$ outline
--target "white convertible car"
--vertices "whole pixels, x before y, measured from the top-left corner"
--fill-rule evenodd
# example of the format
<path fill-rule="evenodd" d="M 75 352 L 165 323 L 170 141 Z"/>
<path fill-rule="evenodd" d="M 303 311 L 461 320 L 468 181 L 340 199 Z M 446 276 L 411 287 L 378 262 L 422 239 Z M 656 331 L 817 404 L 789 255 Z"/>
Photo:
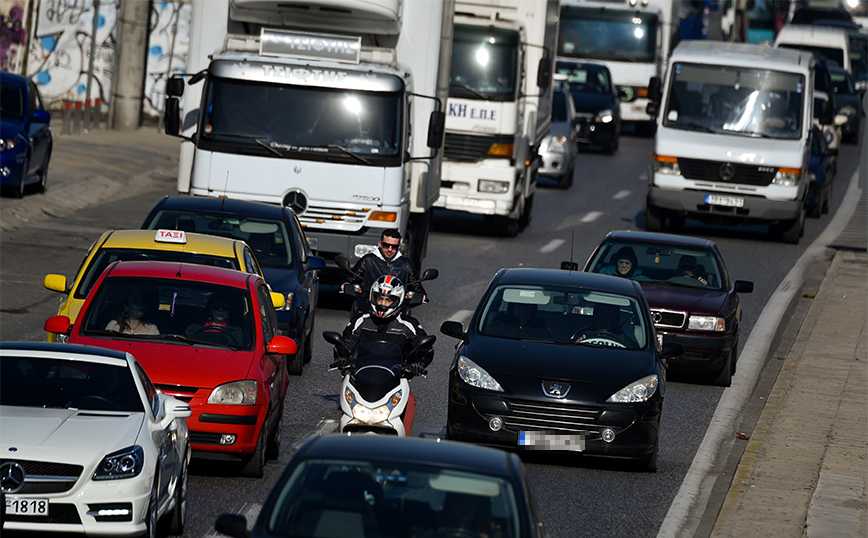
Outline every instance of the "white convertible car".
<path fill-rule="evenodd" d="M 5 506 L 0 516 L 3 530 L 27 530 L 109 536 L 143 535 L 154 538 L 161 529 L 176 535 L 182 535 L 186 514 L 187 470 L 191 454 L 186 419 L 192 412 L 187 403 L 159 393 L 133 355 L 104 349 L 77 345 L 42 343 L 0 343 L 0 490 L 5 498 Z"/>

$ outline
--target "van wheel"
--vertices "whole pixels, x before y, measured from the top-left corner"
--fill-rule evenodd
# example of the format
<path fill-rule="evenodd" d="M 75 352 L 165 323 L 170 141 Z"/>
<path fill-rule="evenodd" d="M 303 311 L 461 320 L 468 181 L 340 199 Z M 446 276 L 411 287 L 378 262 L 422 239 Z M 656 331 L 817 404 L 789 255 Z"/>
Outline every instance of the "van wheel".
<path fill-rule="evenodd" d="M 659 210 L 651 206 L 647 206 L 644 213 L 646 221 L 645 226 L 646 231 L 655 232 L 659 231 L 662 229 L 664 217 Z"/>
<path fill-rule="evenodd" d="M 793 220 L 777 223 L 769 226 L 769 230 L 772 235 L 780 238 L 783 242 L 791 244 L 798 244 L 803 234 L 807 208 L 803 207 L 798 218 Z"/>
<path fill-rule="evenodd" d="M 825 197 L 824 198 L 821 207 L 821 214 L 828 214 L 830 211 L 830 201 L 832 197 L 833 193 L 833 185 L 834 184 L 830 183 Z"/>

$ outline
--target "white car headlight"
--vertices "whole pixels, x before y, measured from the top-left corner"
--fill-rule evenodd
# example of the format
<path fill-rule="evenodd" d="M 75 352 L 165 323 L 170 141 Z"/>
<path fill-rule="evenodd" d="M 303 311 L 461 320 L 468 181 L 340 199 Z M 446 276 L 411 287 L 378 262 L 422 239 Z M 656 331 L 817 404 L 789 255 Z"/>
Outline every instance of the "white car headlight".
<path fill-rule="evenodd" d="M 140 474 L 143 468 L 144 460 L 144 451 L 141 446 L 136 445 L 118 451 L 105 456 L 95 472 L 93 476 L 93 480 L 110 480 L 131 478 Z"/>
<path fill-rule="evenodd" d="M 509 191 L 509 182 L 491 180 L 487 180 L 481 179 L 478 183 L 478 188 L 479 192 L 496 193 L 505 193 Z"/>
<path fill-rule="evenodd" d="M 608 398 L 606 402 L 628 403 L 643 402 L 651 398 L 656 391 L 659 383 L 659 378 L 655 373 L 626 386 Z"/>
<path fill-rule="evenodd" d="M 207 403 L 213 404 L 232 405 L 252 405 L 256 404 L 257 398 L 257 381 L 253 380 L 241 380 L 224 384 L 217 387 L 210 393 Z"/>
<path fill-rule="evenodd" d="M 0 151 L 4 151 L 13 149 L 15 147 L 15 143 L 13 139 L 9 138 L 0 138 Z"/>
<path fill-rule="evenodd" d="M 458 373 L 462 380 L 472 386 L 499 392 L 504 392 L 504 390 L 496 380 L 482 368 L 469 359 L 463 356 L 459 356 L 457 363 Z"/>
<path fill-rule="evenodd" d="M 553 136 L 549 141 L 548 148 L 548 152 L 553 153 L 567 153 L 567 148 L 568 140 L 566 136 Z"/>
<path fill-rule="evenodd" d="M 598 112 L 595 117 L 595 122 L 600 123 L 608 123 L 612 122 L 614 118 L 612 110 L 608 109 L 605 109 Z"/>
<path fill-rule="evenodd" d="M 720 317 L 710 316 L 700 316 L 690 315 L 688 322 L 688 330 L 709 331 L 716 331 L 721 332 L 725 331 L 725 319 Z"/>

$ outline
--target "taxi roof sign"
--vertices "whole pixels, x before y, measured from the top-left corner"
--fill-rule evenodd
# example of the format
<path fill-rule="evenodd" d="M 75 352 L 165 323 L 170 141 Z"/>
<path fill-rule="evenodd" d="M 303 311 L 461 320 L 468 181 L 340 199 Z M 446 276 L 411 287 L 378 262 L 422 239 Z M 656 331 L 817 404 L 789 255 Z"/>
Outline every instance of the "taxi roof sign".
<path fill-rule="evenodd" d="M 175 230 L 159 229 L 156 233 L 155 241 L 159 242 L 170 243 L 186 244 L 187 240 L 186 232 L 181 230 Z"/>

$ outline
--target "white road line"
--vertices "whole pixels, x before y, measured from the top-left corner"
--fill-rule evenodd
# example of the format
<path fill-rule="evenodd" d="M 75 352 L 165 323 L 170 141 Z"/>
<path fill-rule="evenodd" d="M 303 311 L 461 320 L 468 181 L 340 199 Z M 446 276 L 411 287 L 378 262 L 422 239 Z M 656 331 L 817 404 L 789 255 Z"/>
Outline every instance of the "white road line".
<path fill-rule="evenodd" d="M 658 532 L 658 538 L 685 537 L 693 536 L 699 524 L 699 517 L 705 512 L 714 482 L 712 474 L 722 463 L 716 461 L 719 447 L 723 445 L 727 436 L 731 436 L 740 413 L 751 394 L 769 351 L 776 332 L 792 298 L 804 282 L 806 270 L 819 259 L 823 258 L 828 245 L 841 233 L 854 213 L 861 195 L 858 185 L 858 168 L 852 177 L 844 200 L 830 223 L 811 245 L 807 247 L 797 262 L 779 285 L 760 314 L 739 358 L 738 376 L 733 377 L 731 386 L 724 391 L 696 454 Z"/>
<path fill-rule="evenodd" d="M 648 181 L 648 177 L 647 173 L 643 173 L 638 177 L 639 181 L 647 182 Z"/>
<path fill-rule="evenodd" d="M 618 192 L 612 197 L 615 199 L 621 199 L 625 198 L 631 194 L 631 191 L 627 190 L 622 190 Z"/>
<path fill-rule="evenodd" d="M 448 320 L 457 321 L 460 323 L 464 324 L 469 321 L 472 316 L 473 312 L 472 310 L 460 310 L 447 318 Z"/>
<path fill-rule="evenodd" d="M 594 221 L 601 217 L 604 213 L 596 211 L 591 211 L 581 219 L 581 222 L 585 223 L 589 223 Z"/>
<path fill-rule="evenodd" d="M 555 250 L 565 243 L 565 241 L 561 239 L 554 239 L 547 244 L 540 248 L 540 252 L 543 253 L 553 252 Z"/>

